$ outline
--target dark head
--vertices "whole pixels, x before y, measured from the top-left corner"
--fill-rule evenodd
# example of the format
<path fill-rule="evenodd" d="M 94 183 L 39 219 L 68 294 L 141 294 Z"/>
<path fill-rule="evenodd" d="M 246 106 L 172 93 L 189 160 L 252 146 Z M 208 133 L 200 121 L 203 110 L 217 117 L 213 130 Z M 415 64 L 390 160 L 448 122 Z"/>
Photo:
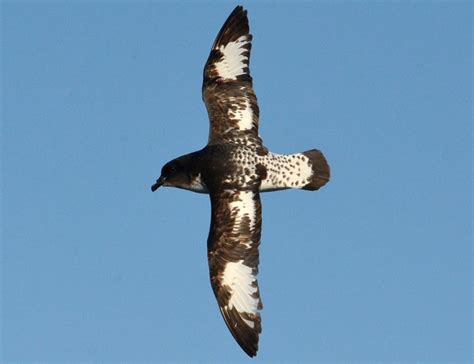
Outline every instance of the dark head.
<path fill-rule="evenodd" d="M 179 158 L 173 160 L 169 162 L 164 165 L 161 172 L 161 176 L 158 178 L 156 182 L 151 188 L 153 192 L 161 186 L 174 186 L 179 185 L 187 180 L 187 170 L 179 160 Z"/>
<path fill-rule="evenodd" d="M 198 175 L 196 171 L 195 159 L 194 153 L 182 156 L 167 163 L 162 167 L 161 175 L 156 182 L 151 188 L 153 192 L 161 186 L 167 186 L 188 189 L 192 190 L 196 183 L 196 179 Z"/>

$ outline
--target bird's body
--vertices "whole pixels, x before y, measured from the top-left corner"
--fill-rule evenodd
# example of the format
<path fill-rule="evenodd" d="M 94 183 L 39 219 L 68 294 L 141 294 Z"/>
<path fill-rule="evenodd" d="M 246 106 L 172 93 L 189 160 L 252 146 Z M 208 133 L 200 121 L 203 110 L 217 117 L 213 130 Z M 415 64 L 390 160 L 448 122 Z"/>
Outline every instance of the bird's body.
<path fill-rule="evenodd" d="M 315 150 L 289 155 L 274 154 L 265 149 L 260 149 L 247 145 L 215 144 L 207 146 L 201 150 L 189 154 L 182 157 L 181 161 L 192 166 L 188 175 L 191 178 L 169 184 L 170 186 L 189 190 L 194 192 L 205 193 L 222 189 L 250 190 L 257 190 L 261 192 L 273 191 L 291 188 L 299 188 L 313 190 L 312 183 L 318 186 L 327 181 L 324 176 L 316 175 L 323 180 L 314 182 L 313 161 L 319 162 L 318 157 L 324 164 L 324 158 L 320 152 Z M 168 185 L 165 181 L 164 185 Z"/>
<path fill-rule="evenodd" d="M 252 37 L 249 32 L 246 10 L 239 6 L 233 11 L 218 34 L 204 69 L 203 98 L 210 118 L 210 132 L 207 146 L 200 150 L 172 160 L 164 166 L 160 177 L 152 187 L 153 191 L 163 185 L 209 194 L 211 201 L 211 225 L 207 244 L 211 284 L 222 314 L 230 331 L 243 350 L 250 356 L 256 355 L 261 327 L 260 310 L 262 306 L 257 280 L 259 257 L 258 250 L 261 234 L 261 211 L 260 192 L 272 191 L 293 188 L 317 190 L 329 181 L 329 167 L 322 153 L 315 149 L 290 155 L 272 154 L 264 145 L 258 133 L 259 110 L 250 75 L 249 64 Z"/>

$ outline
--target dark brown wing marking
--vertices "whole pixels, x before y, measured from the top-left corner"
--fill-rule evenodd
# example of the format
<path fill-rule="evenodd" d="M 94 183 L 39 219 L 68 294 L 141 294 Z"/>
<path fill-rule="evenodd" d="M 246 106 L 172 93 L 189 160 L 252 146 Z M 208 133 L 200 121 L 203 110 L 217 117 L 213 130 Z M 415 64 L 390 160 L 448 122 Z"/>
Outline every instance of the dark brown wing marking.
<path fill-rule="evenodd" d="M 252 357 L 257 354 L 259 335 L 261 331 L 261 320 L 259 311 L 262 307 L 257 280 L 259 258 L 258 247 L 260 243 L 261 229 L 261 206 L 259 194 L 255 191 L 241 191 L 226 190 L 216 193 L 211 193 L 212 213 L 211 226 L 208 241 L 208 256 L 211 284 L 223 317 L 234 338 L 245 352 Z"/>
<path fill-rule="evenodd" d="M 249 32 L 247 13 L 241 6 L 237 6 L 227 19 L 217 36 L 204 69 L 204 76 L 202 92 L 204 101 L 208 111 L 210 122 L 209 144 L 222 143 L 230 143 L 242 137 L 252 143 L 260 145 L 261 141 L 258 134 L 259 109 L 256 96 L 253 89 L 249 68 L 249 62 L 252 36 Z"/>

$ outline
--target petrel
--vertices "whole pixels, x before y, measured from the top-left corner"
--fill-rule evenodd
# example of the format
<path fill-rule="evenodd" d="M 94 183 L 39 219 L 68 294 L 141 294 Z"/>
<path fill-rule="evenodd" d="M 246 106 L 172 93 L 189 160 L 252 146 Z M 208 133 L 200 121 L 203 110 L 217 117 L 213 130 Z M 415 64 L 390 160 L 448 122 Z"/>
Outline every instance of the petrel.
<path fill-rule="evenodd" d="M 242 6 L 236 6 L 218 33 L 203 71 L 202 96 L 208 112 L 210 123 L 208 143 L 203 149 L 174 159 L 164 165 L 160 176 L 151 188 L 153 192 L 161 186 L 175 187 L 211 195 L 211 220 L 207 246 L 211 285 L 226 325 L 241 348 L 251 357 L 256 356 L 261 328 L 260 310 L 262 306 L 257 279 L 262 219 L 260 192 L 291 189 L 317 190 L 328 182 L 330 177 L 329 165 L 321 152 L 316 149 L 290 155 L 274 154 L 265 147 L 258 133 L 259 119 L 259 109 L 249 69 L 252 36 L 249 32 L 247 13 Z"/>

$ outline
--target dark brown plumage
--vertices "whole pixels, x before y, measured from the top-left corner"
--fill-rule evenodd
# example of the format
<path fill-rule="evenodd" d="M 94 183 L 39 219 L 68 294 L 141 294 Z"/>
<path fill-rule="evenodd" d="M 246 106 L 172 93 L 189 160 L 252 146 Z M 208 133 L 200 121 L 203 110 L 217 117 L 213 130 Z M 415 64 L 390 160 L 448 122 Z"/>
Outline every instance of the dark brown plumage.
<path fill-rule="evenodd" d="M 324 156 L 318 149 L 314 149 L 301 153 L 311 160 L 313 174 L 310 182 L 302 188 L 308 190 L 317 190 L 328 182 L 330 178 L 330 168 Z"/>
<path fill-rule="evenodd" d="M 229 329 L 236 340 L 245 352 L 250 356 L 255 356 L 258 349 L 258 337 L 261 331 L 261 319 L 259 312 L 240 312 L 229 303 L 233 291 L 225 282 L 224 273 L 228 263 L 242 261 L 242 264 L 250 268 L 252 277 L 256 277 L 258 271 L 259 255 L 258 248 L 260 243 L 261 229 L 261 205 L 258 190 L 245 192 L 228 190 L 211 194 L 212 213 L 210 230 L 208 240 L 208 258 L 212 288 L 219 304 L 220 310 Z M 233 201 L 238 202 L 243 194 L 249 194 L 254 204 L 253 208 L 255 212 L 255 221 L 251 221 L 248 215 L 240 209 L 231 207 Z M 252 294 L 256 304 L 256 309 L 260 310 L 262 306 L 256 279 L 251 282 L 255 290 Z M 253 328 L 245 323 L 244 319 L 254 322 Z"/>
<path fill-rule="evenodd" d="M 262 209 L 259 192 L 282 190 L 292 188 L 316 190 L 328 182 L 330 175 L 329 167 L 323 154 L 316 149 L 290 155 L 273 154 L 264 146 L 258 133 L 259 121 L 259 109 L 250 74 L 249 65 L 252 36 L 249 32 L 247 13 L 241 6 L 237 6 L 230 15 L 217 35 L 204 69 L 202 95 L 208 111 L 210 123 L 208 145 L 201 150 L 179 157 L 165 164 L 160 177 L 152 187 L 152 191 L 163 185 L 209 194 L 211 201 L 211 222 L 207 245 L 211 285 L 226 325 L 241 348 L 252 358 L 258 351 L 259 336 L 262 330 L 260 311 L 262 306 L 257 279 L 262 221 Z"/>
<path fill-rule="evenodd" d="M 256 96 L 253 89 L 249 66 L 252 36 L 249 32 L 247 13 L 241 6 L 237 6 L 227 19 L 217 36 L 203 71 L 204 77 L 203 81 L 202 96 L 208 111 L 210 122 L 209 144 L 222 143 L 233 143 L 240 137 L 250 138 L 254 144 L 262 145 L 261 139 L 258 135 L 259 109 Z M 223 59 L 224 55 L 221 47 L 242 38 L 241 54 L 244 58 L 242 72 L 232 78 L 227 78 L 220 75 L 216 66 Z M 244 107 L 245 102 L 249 102 L 252 112 L 253 126 L 248 130 L 243 131 L 238 129 L 237 122 L 228 117 L 230 111 Z"/>

